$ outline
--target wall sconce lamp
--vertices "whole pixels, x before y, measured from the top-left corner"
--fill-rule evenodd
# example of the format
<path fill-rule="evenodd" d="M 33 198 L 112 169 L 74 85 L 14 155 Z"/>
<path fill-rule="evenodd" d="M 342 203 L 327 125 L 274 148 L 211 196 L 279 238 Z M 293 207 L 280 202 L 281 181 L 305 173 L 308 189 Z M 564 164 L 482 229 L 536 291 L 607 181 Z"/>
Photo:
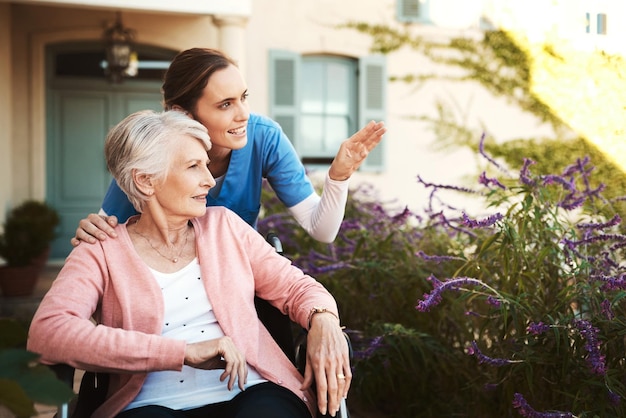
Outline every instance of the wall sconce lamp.
<path fill-rule="evenodd" d="M 114 83 L 121 83 L 124 76 L 133 75 L 127 71 L 131 65 L 131 61 L 134 57 L 136 61 L 136 54 L 133 50 L 133 40 L 135 36 L 135 30 L 123 27 L 121 19 L 121 13 L 118 11 L 116 22 L 110 27 L 105 30 L 103 36 L 105 44 L 106 56 L 106 64 L 105 73 L 108 79 Z"/>

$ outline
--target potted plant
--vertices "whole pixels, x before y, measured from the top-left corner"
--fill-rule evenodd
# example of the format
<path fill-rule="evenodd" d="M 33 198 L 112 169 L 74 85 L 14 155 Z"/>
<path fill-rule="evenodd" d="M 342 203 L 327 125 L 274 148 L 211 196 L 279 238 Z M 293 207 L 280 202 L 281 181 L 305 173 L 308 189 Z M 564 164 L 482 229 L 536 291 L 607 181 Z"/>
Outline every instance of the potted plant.
<path fill-rule="evenodd" d="M 0 256 L 5 260 L 6 264 L 0 267 L 0 287 L 5 296 L 27 296 L 32 294 L 38 277 L 48 258 L 50 244 L 55 235 L 55 229 L 60 222 L 58 212 L 46 203 L 34 200 L 29 200 L 16 207 L 8 213 L 4 226 L 4 230 L 0 238 Z"/>

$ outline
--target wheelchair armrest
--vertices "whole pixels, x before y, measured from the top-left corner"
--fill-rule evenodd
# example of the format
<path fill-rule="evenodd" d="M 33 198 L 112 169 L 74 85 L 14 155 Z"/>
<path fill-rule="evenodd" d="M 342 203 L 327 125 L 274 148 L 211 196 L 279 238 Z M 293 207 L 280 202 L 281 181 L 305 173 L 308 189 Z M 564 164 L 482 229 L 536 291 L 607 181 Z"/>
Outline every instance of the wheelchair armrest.
<path fill-rule="evenodd" d="M 55 374 L 57 378 L 66 384 L 71 388 L 73 388 L 75 371 L 73 367 L 66 364 L 56 364 L 48 366 Z"/>

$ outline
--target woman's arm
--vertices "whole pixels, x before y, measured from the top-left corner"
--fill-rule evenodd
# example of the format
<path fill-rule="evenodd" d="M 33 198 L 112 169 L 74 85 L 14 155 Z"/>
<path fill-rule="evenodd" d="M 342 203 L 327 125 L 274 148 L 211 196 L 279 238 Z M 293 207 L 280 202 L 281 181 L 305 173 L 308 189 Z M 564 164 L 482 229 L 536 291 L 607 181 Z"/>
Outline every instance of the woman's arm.
<path fill-rule="evenodd" d="M 317 309 L 311 318 L 311 325 L 307 336 L 306 365 L 302 387 L 304 389 L 315 383 L 318 397 L 318 409 L 324 414 L 328 411 L 333 417 L 340 408 L 342 398 L 346 398 L 351 384 L 352 375 L 347 341 L 339 324 L 339 320 L 334 313 Z"/>
<path fill-rule="evenodd" d="M 103 201 L 99 214 L 90 214 L 85 218 L 80 221 L 74 238 L 71 239 L 71 244 L 75 247 L 83 241 L 93 244 L 98 240 L 102 241 L 109 237 L 116 238 L 114 228 L 118 223 L 124 223 L 131 216 L 137 214 L 137 212 L 128 199 L 126 195 L 120 188 L 114 179 L 112 180 Z"/>
<path fill-rule="evenodd" d="M 108 216 L 102 208 L 98 214 L 93 213 L 88 215 L 87 218 L 81 219 L 80 221 L 74 237 L 70 240 L 72 246 L 76 247 L 82 242 L 86 242 L 94 245 L 98 240 L 103 241 L 108 237 L 115 238 L 117 237 L 114 227 L 119 223 L 115 216 Z"/>
<path fill-rule="evenodd" d="M 161 337 L 159 316 L 141 316 L 141 304 L 133 305 L 138 299 L 151 306 L 151 310 L 158 310 L 158 299 L 153 296 L 159 294 L 151 290 L 151 283 L 139 279 L 144 273 L 138 268 L 124 245 L 115 246 L 118 250 L 105 253 L 101 244 L 79 246 L 70 253 L 62 269 L 43 299 L 34 316 L 29 329 L 28 349 L 41 355 L 41 361 L 47 364 L 64 363 L 83 370 L 114 372 L 143 372 L 151 370 L 181 370 L 184 360 L 185 342 Z M 122 324 L 131 324 L 129 329 L 121 329 Z M 110 242 L 119 243 L 119 239 Z"/>
<path fill-rule="evenodd" d="M 377 146 L 386 131 L 383 122 L 371 122 L 343 142 L 327 173 L 321 197 L 316 193 L 290 140 L 275 122 L 264 119 L 263 129 L 259 129 L 258 135 L 262 135 L 261 146 L 264 170 L 264 174 L 278 197 L 287 207 L 298 223 L 316 240 L 328 243 L 332 242 L 336 237 L 343 219 L 348 193 L 348 179 L 361 165 L 371 150 Z"/>
<path fill-rule="evenodd" d="M 344 216 L 348 193 L 349 181 L 338 181 L 332 180 L 327 174 L 321 198 L 315 193 L 293 207 L 288 208 L 288 210 L 296 220 L 307 232 L 312 237 L 318 241 L 326 243 L 331 243 L 336 238 Z"/>

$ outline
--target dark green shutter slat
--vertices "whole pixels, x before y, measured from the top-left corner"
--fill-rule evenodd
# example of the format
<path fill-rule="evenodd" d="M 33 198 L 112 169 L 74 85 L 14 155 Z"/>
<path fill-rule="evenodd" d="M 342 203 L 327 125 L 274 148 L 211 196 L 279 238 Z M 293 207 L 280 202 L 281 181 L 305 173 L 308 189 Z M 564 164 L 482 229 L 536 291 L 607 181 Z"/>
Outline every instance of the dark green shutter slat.
<path fill-rule="evenodd" d="M 270 117 L 280 124 L 286 134 L 292 142 L 297 151 L 298 149 L 298 120 L 299 114 L 298 83 L 300 60 L 299 55 L 290 51 L 278 50 L 269 50 L 269 73 L 270 77 L 269 96 L 269 113 Z"/>

